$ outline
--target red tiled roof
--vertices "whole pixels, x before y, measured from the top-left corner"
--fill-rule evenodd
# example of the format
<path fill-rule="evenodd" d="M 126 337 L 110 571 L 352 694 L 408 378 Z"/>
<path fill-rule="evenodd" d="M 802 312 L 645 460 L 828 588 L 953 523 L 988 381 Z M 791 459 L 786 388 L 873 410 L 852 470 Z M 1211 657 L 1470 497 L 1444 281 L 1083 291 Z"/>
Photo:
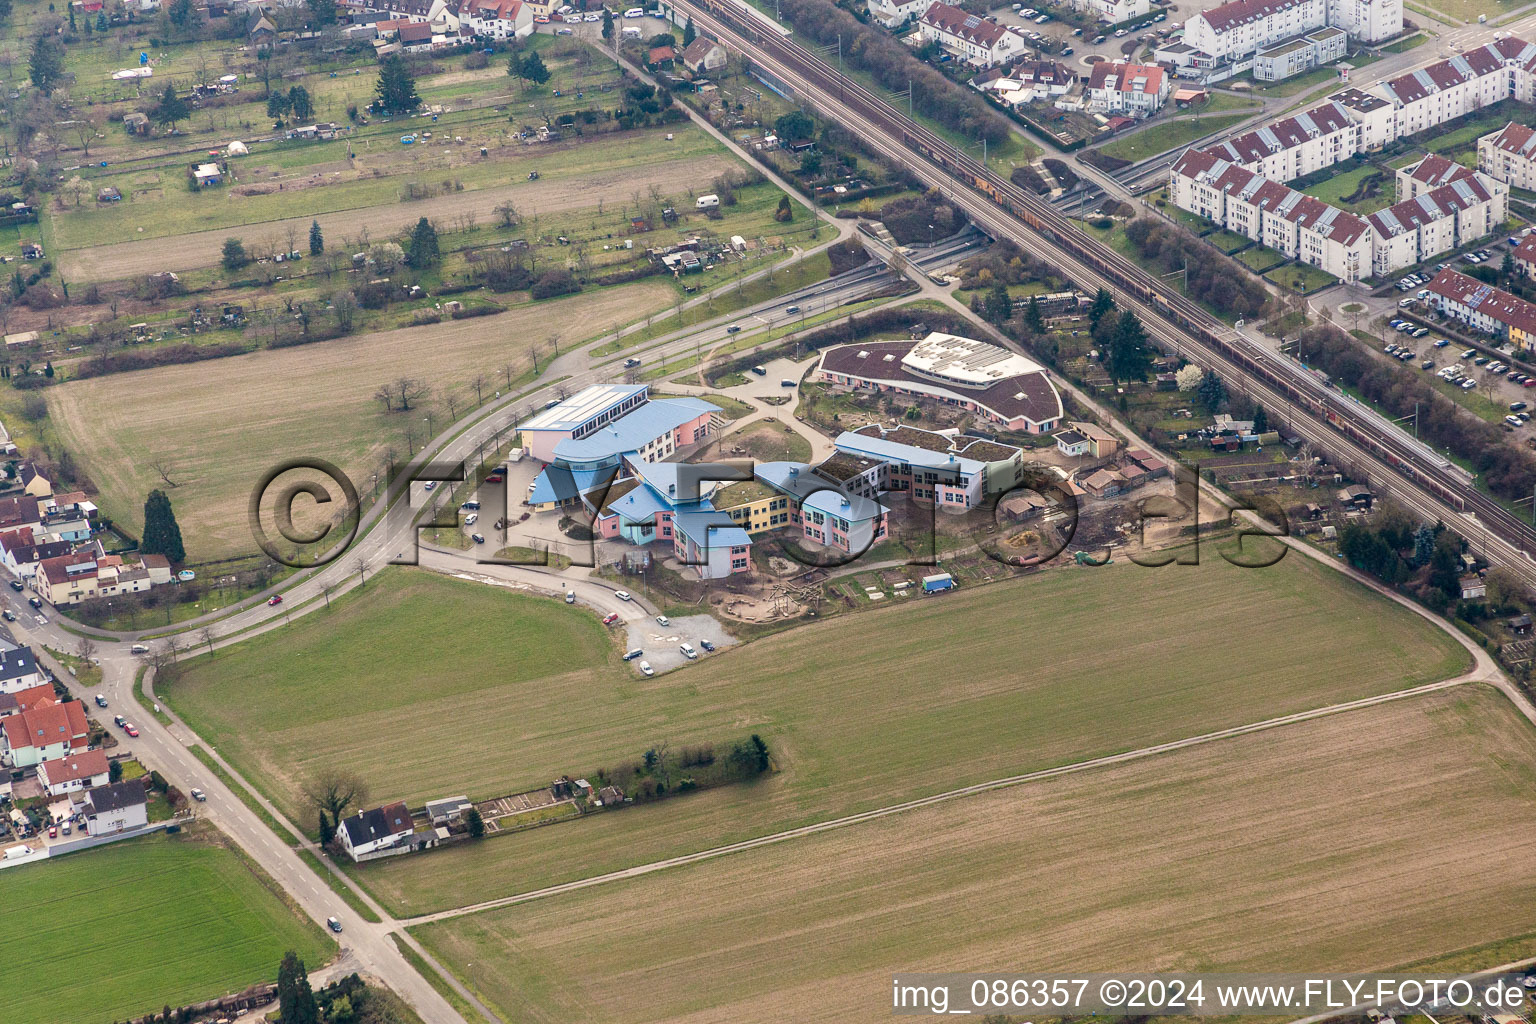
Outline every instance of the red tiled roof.
<path fill-rule="evenodd" d="M 1367 219 L 1382 237 L 1394 237 L 1419 228 L 1426 224 L 1440 220 L 1489 200 L 1491 195 L 1476 175 L 1467 179 L 1439 187 L 1421 196 L 1398 203 L 1387 209 L 1370 214 Z"/>
<path fill-rule="evenodd" d="M 49 683 L 43 683 L 17 691 L 12 695 L 21 711 L 28 711 L 45 706 L 52 703 L 57 703 L 57 699 L 53 685 Z"/>
<path fill-rule="evenodd" d="M 944 33 L 957 36 L 967 41 L 990 49 L 1009 31 L 999 24 L 968 13 L 961 7 L 935 1 L 923 15 L 921 21 Z"/>
<path fill-rule="evenodd" d="M 1163 84 L 1164 70 L 1160 66 L 1123 63 L 1113 63 L 1104 61 L 1094 64 L 1089 84 L 1091 89 L 1102 89 L 1113 88 L 1117 91 L 1128 93 L 1160 93 Z M 1111 77 L 1115 78 L 1115 86 L 1108 85 Z"/>
<path fill-rule="evenodd" d="M 1219 156 L 1242 164 L 1252 164 L 1270 155 L 1293 148 L 1313 139 L 1332 134 L 1351 127 L 1353 123 L 1342 106 L 1335 102 L 1331 101 L 1322 105 L 1254 130 L 1211 148 Z"/>
<path fill-rule="evenodd" d="M 1512 121 L 1492 139 L 1491 143 L 1494 147 L 1527 160 L 1536 159 L 1536 130 Z"/>
<path fill-rule="evenodd" d="M 39 568 L 51 584 L 62 584 L 71 579 L 88 578 L 96 575 L 96 568 L 72 574 L 67 571 L 70 566 L 86 564 L 95 561 L 95 556 L 82 552 L 73 554 L 43 559 L 39 564 Z"/>
<path fill-rule="evenodd" d="M 80 702 L 71 701 L 64 704 L 52 704 L 0 720 L 0 727 L 3 727 L 7 744 L 12 749 L 49 745 L 67 740 L 71 747 L 84 747 L 88 739 L 88 728 Z"/>
<path fill-rule="evenodd" d="M 88 779 L 109 773 L 108 758 L 104 751 L 98 749 L 75 752 L 64 757 L 41 762 L 38 767 L 39 771 L 46 774 L 48 783 L 54 785 Z"/>
<path fill-rule="evenodd" d="M 432 34 L 431 26 L 424 22 L 413 22 L 402 26 L 398 29 L 398 37 L 401 42 L 417 43 L 430 41 Z"/>
<path fill-rule="evenodd" d="M 1438 274 L 1426 288 L 1433 294 L 1439 295 L 1508 326 L 1530 333 L 1536 333 L 1536 306 L 1500 289 L 1461 274 L 1451 269 L 1446 269 Z"/>
<path fill-rule="evenodd" d="M 1473 177 L 1475 172 L 1464 166 L 1438 154 L 1430 154 L 1420 161 L 1410 175 L 1412 179 L 1438 187 L 1460 180 Z"/>
<path fill-rule="evenodd" d="M 1527 236 L 1514 251 L 1514 257 L 1517 262 L 1536 264 L 1536 233 Z"/>
<path fill-rule="evenodd" d="M 1259 20 L 1284 12 L 1299 5 L 1305 0 L 1232 0 L 1200 15 L 1216 32 L 1223 32 L 1234 26 Z"/>

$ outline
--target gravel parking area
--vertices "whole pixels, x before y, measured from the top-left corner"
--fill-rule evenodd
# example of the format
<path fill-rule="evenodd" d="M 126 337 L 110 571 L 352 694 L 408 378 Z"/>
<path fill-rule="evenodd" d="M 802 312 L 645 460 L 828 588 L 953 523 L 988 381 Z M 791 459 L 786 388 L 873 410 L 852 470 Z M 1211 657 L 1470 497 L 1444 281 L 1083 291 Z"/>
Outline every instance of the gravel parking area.
<path fill-rule="evenodd" d="M 718 621 L 707 615 L 696 615 L 679 618 L 671 618 L 668 627 L 662 627 L 652 617 L 629 625 L 627 629 L 628 649 L 640 648 L 646 653 L 628 664 L 638 674 L 640 661 L 647 661 L 658 674 L 681 667 L 688 662 L 680 650 L 681 643 L 690 643 L 698 652 L 700 661 L 713 656 L 700 646 L 700 641 L 707 639 L 720 650 L 739 642 L 729 635 Z"/>

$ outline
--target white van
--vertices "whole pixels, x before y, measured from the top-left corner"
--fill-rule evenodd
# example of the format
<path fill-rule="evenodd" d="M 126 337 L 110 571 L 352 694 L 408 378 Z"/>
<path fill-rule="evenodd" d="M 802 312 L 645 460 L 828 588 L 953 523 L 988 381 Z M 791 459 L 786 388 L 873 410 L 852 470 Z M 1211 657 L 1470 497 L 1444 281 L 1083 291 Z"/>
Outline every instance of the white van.
<path fill-rule="evenodd" d="M 644 8 L 629 8 L 624 12 L 623 17 L 627 19 L 634 19 L 643 17 L 644 13 Z"/>
<path fill-rule="evenodd" d="M 131 646 L 131 653 L 136 654 L 144 654 L 148 653 L 149 649 L 147 646 L 141 643 L 137 643 Z"/>
<path fill-rule="evenodd" d="M 696 200 L 696 209 L 701 210 L 719 208 L 720 202 L 718 195 L 712 194 L 699 196 Z"/>
<path fill-rule="evenodd" d="M 643 35 L 642 29 L 635 27 L 624 27 L 621 34 L 623 39 L 641 39 Z"/>
<path fill-rule="evenodd" d="M 682 643 L 679 648 L 680 652 L 689 660 L 694 660 L 698 658 L 698 652 L 688 643 Z"/>

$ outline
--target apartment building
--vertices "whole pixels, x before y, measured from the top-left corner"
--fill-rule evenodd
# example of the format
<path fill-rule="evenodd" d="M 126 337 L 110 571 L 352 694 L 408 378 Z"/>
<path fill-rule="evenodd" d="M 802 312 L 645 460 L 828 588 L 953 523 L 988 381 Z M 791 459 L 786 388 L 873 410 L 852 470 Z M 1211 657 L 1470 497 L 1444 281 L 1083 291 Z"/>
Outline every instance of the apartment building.
<path fill-rule="evenodd" d="M 867 9 L 870 16 L 888 29 L 899 28 L 910 20 L 918 18 L 932 6 L 935 0 L 868 0 Z M 946 4 L 957 0 L 940 0 Z"/>
<path fill-rule="evenodd" d="M 1239 136 L 1229 141 L 1209 148 L 1207 152 L 1258 175 L 1278 181 L 1287 181 L 1319 170 L 1352 157 L 1359 149 L 1360 127 L 1340 103 L 1331 101 Z"/>
<path fill-rule="evenodd" d="M 1536 281 L 1536 234 L 1530 234 L 1525 237 L 1514 251 L 1513 255 L 1518 271 L 1528 278 Z"/>
<path fill-rule="evenodd" d="M 1536 46 L 1512 37 L 1506 37 L 1381 83 L 1373 89 L 1394 107 L 1394 138 L 1415 134 L 1505 99 L 1514 98 L 1530 102 L 1532 98 L 1532 71 L 1536 66 Z"/>
<path fill-rule="evenodd" d="M 1115 25 L 1144 16 L 1151 10 L 1149 0 L 1071 0 L 1072 6 L 1076 9 L 1093 15 L 1099 22 L 1110 25 Z"/>
<path fill-rule="evenodd" d="M 1429 154 L 1420 160 L 1397 170 L 1396 175 L 1396 194 L 1400 200 L 1415 199 L 1444 186 L 1475 177 L 1476 173 L 1471 169 L 1437 154 Z"/>
<path fill-rule="evenodd" d="M 1161 109 L 1168 97 L 1171 86 L 1170 77 L 1161 66 L 1103 61 L 1094 65 L 1088 85 L 1090 109 L 1098 112 L 1124 114 L 1141 118 L 1147 117 Z"/>
<path fill-rule="evenodd" d="M 1391 207 L 1368 215 L 1366 219 L 1373 232 L 1373 272 L 1379 276 L 1410 266 L 1471 242 L 1496 230 L 1507 214 L 1507 186 L 1480 175 L 1474 175 L 1433 189 L 1414 198 L 1403 200 Z"/>
<path fill-rule="evenodd" d="M 518 0 L 464 0 L 457 12 L 461 27 L 482 39 L 499 40 L 530 36 L 534 29 L 534 9 Z"/>
<path fill-rule="evenodd" d="M 1259 51 L 1254 60 L 1253 75 L 1259 81 L 1281 81 L 1319 66 L 1333 63 L 1344 58 L 1348 50 L 1348 34 L 1341 29 L 1324 27 L 1273 47 Z"/>
<path fill-rule="evenodd" d="M 1010 60 L 1027 50 L 1027 41 L 1024 36 L 993 21 L 971 14 L 956 6 L 935 1 L 918 21 L 922 40 L 937 42 L 942 48 L 968 63 L 985 68 Z"/>
<path fill-rule="evenodd" d="M 1372 253 L 1371 233 L 1364 220 L 1245 169 L 1208 151 L 1188 151 L 1182 155 L 1171 170 L 1169 192 L 1175 204 L 1302 262 L 1312 265 L 1351 283 L 1370 273 Z"/>
<path fill-rule="evenodd" d="M 1536 131 L 1525 125 L 1511 122 L 1504 129 L 1480 138 L 1478 142 L 1478 167 L 1481 172 L 1509 186 L 1526 189 L 1536 189 Z"/>
<path fill-rule="evenodd" d="M 1536 346 L 1536 306 L 1502 290 L 1447 268 L 1439 273 L 1427 287 L 1431 303 L 1442 313 L 1462 321 L 1476 329 L 1508 341 L 1521 350 L 1529 352 Z"/>

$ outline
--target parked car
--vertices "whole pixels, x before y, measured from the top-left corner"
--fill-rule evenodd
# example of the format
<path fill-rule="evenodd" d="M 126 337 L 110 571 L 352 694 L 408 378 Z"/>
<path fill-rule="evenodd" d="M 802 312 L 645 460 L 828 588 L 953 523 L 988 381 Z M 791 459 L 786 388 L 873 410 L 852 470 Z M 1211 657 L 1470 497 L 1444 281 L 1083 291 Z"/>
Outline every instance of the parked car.
<path fill-rule="evenodd" d="M 20 580 L 9 580 L 9 585 L 15 592 L 22 592 L 24 589 L 24 585 Z"/>
<path fill-rule="evenodd" d="M 1460 386 L 1465 390 L 1470 390 L 1476 386 L 1476 380 L 1469 379 L 1462 382 Z"/>
<path fill-rule="evenodd" d="M 478 533 L 472 534 L 472 539 L 475 544 L 484 544 L 485 540 L 484 536 Z"/>
<path fill-rule="evenodd" d="M 342 925 L 338 918 L 333 916 L 327 918 L 327 926 L 335 933 L 340 933 L 342 930 Z"/>
<path fill-rule="evenodd" d="M 684 642 L 679 647 L 680 652 L 689 660 L 696 660 L 699 656 L 697 651 L 688 643 Z"/>
<path fill-rule="evenodd" d="M 471 513 L 465 517 L 464 524 L 466 526 L 473 526 L 478 520 L 478 513 Z"/>
<path fill-rule="evenodd" d="M 642 673 L 647 676 L 654 676 L 654 670 L 648 661 L 643 660 L 639 663 L 639 667 Z"/>
<path fill-rule="evenodd" d="M 28 602 L 30 606 L 37 610 L 41 610 L 43 607 L 43 602 L 39 597 L 35 596 L 29 598 Z"/>
<path fill-rule="evenodd" d="M 48 832 L 48 838 L 53 839 L 58 837 L 58 825 L 50 825 Z"/>
<path fill-rule="evenodd" d="M 96 705 L 101 708 L 107 708 L 109 705 L 107 700 L 103 694 L 97 693 L 94 698 Z"/>
<path fill-rule="evenodd" d="M 120 728 L 125 727 L 127 723 L 125 717 L 121 714 L 114 716 L 113 723 Z"/>
<path fill-rule="evenodd" d="M 574 591 L 566 591 L 564 598 L 565 603 L 570 604 L 574 604 L 576 601 L 576 596 Z"/>
<path fill-rule="evenodd" d="M 481 507 L 481 503 L 477 500 L 471 499 L 464 502 L 460 505 L 461 510 L 470 511 L 478 511 Z"/>
<path fill-rule="evenodd" d="M 610 613 L 601 620 L 604 625 L 611 625 L 618 621 L 620 617 L 617 612 Z"/>
<path fill-rule="evenodd" d="M 664 615 L 659 615 L 654 619 L 661 627 L 670 627 L 670 620 Z"/>
<path fill-rule="evenodd" d="M 131 723 L 126 723 L 123 727 L 124 732 L 130 737 L 139 737 L 139 732 L 135 726 Z"/>
<path fill-rule="evenodd" d="M 1433 342 L 1433 347 L 1438 349 L 1447 347 L 1450 342 L 1446 339 L 1439 339 Z"/>
<path fill-rule="evenodd" d="M 706 639 L 700 640 L 700 645 L 705 652 L 714 652 L 716 649 L 715 645 L 710 641 Z"/>
<path fill-rule="evenodd" d="M 633 600 L 632 596 L 626 591 L 615 591 L 614 596 L 623 601 L 629 602 Z"/>
<path fill-rule="evenodd" d="M 202 802 L 206 802 L 207 798 L 205 793 L 200 788 L 194 788 L 190 790 L 190 794 L 195 801 Z"/>
<path fill-rule="evenodd" d="M 1470 359 L 1475 357 L 1477 353 L 1475 349 L 1471 349 L 1469 348 L 1462 353 L 1460 357 L 1462 359 Z"/>
<path fill-rule="evenodd" d="M 622 660 L 627 662 L 639 658 L 643 655 L 643 650 L 638 648 L 627 651 L 622 657 Z"/>

